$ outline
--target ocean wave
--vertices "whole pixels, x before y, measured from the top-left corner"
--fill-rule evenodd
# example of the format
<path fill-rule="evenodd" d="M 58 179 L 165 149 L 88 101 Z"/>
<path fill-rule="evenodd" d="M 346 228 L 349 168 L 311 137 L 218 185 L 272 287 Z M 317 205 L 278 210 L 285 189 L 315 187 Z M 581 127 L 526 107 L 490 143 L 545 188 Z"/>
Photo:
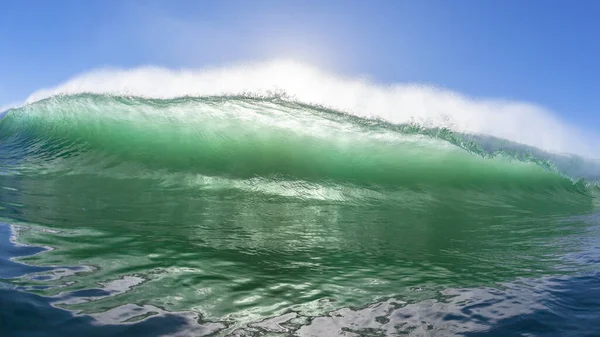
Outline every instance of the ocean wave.
<path fill-rule="evenodd" d="M 429 128 L 415 123 L 398 125 L 379 120 L 366 119 L 316 106 L 287 101 L 280 98 L 232 97 L 188 97 L 172 99 L 155 99 L 106 95 L 80 94 L 53 97 L 10 110 L 0 124 L 4 163 L 9 163 L 12 172 L 57 173 L 65 174 L 115 172 L 131 177 L 147 175 L 166 177 L 160 172 L 199 174 L 203 176 L 250 181 L 258 179 L 277 181 L 302 181 L 308 184 L 345 184 L 380 189 L 403 187 L 416 188 L 427 186 L 466 188 L 470 186 L 489 187 L 511 187 L 576 188 L 583 182 L 595 184 L 594 172 L 599 172 L 597 163 L 577 156 L 559 155 L 494 137 L 459 133 L 447 128 Z"/>

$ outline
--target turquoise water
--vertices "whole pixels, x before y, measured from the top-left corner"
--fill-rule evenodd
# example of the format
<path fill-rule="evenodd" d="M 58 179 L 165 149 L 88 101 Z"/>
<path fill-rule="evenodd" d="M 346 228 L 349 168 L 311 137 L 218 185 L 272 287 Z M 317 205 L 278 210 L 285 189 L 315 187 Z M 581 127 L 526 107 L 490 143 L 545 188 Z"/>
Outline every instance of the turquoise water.
<path fill-rule="evenodd" d="M 458 133 L 444 128 L 427 128 L 418 124 L 392 124 L 277 98 L 256 98 L 239 96 L 165 99 L 83 94 L 54 97 L 8 111 L 0 121 L 0 284 L 0 330 L 11 336 L 80 335 L 104 336 L 205 335 L 412 335 L 416 336 L 489 335 L 591 336 L 600 332 L 600 297 L 597 181 L 600 165 L 580 157 L 554 154 L 490 136 Z"/>

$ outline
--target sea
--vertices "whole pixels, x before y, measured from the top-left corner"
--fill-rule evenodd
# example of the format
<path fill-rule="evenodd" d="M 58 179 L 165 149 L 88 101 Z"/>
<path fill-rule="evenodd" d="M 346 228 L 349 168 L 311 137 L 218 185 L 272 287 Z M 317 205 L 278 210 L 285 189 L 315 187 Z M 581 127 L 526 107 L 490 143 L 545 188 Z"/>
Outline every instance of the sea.
<path fill-rule="evenodd" d="M 144 68 L 130 70 L 106 69 L 78 76 L 56 87 L 35 92 L 27 101 L 0 114 L 0 336 L 457 336 L 600 336 L 600 163 L 593 157 L 594 143 L 536 105 L 468 98 L 443 89 L 426 86 L 373 83 L 365 78 L 346 78 L 306 66 L 283 62 L 193 71 Z"/>

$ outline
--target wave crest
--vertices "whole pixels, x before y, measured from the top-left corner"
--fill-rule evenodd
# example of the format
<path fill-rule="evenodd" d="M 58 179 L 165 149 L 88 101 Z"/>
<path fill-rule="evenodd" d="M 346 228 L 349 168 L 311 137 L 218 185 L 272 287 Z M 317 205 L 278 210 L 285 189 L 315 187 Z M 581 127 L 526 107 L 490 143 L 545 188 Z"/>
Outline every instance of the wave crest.
<path fill-rule="evenodd" d="M 544 109 L 532 104 L 499 100 L 472 99 L 454 92 L 430 86 L 406 84 L 378 85 L 365 79 L 341 77 L 300 63 L 288 61 L 274 61 L 203 70 L 173 70 L 149 67 L 127 70 L 111 69 L 97 70 L 74 78 L 54 88 L 41 90 L 33 94 L 27 99 L 28 103 L 56 95 L 88 93 L 168 99 L 187 96 L 192 97 L 253 95 L 262 97 L 271 96 L 275 93 L 283 94 L 291 100 L 325 107 L 362 117 L 383 120 L 397 124 L 416 123 L 430 128 L 439 127 L 449 128 L 456 132 L 489 135 L 559 153 L 572 153 L 590 157 L 597 157 L 598 153 L 594 146 L 598 138 L 563 122 Z"/>

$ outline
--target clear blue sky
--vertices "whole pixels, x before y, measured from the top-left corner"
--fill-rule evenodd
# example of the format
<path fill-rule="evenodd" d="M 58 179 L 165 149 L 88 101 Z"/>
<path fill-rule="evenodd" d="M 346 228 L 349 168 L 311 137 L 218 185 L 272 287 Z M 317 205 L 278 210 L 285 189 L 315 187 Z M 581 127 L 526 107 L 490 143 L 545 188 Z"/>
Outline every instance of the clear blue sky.
<path fill-rule="evenodd" d="M 600 0 L 459 0 L 419 1 L 415 0 L 307 1 L 182 1 L 71 0 L 65 1 L 1 0 L 0 5 L 0 105 L 21 100 L 38 88 L 54 85 L 86 70 L 106 66 L 130 67 L 149 64 L 170 67 L 204 67 L 238 61 L 282 57 L 294 58 L 348 75 L 366 75 L 377 82 L 420 82 L 431 83 L 475 97 L 503 98 L 537 103 L 576 124 L 597 130 L 600 126 Z"/>

